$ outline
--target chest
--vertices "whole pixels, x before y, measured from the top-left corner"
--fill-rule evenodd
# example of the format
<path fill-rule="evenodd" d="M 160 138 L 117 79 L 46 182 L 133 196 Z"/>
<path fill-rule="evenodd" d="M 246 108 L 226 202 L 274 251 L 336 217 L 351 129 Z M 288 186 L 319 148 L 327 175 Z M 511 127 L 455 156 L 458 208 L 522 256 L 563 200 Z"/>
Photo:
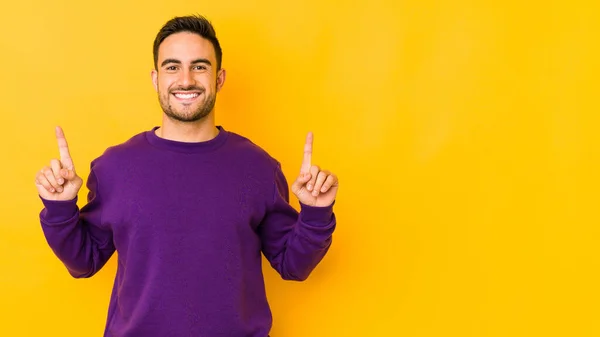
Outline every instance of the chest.
<path fill-rule="evenodd" d="M 125 250 L 133 246 L 142 249 L 155 249 L 163 247 L 204 245 L 218 247 L 236 240 L 243 240 L 256 235 L 255 231 L 260 222 L 273 195 L 273 183 L 264 172 L 254 172 L 251 168 L 225 166 L 221 163 L 206 161 L 198 161 L 182 164 L 164 165 L 159 169 L 149 163 L 146 167 L 124 168 L 105 200 L 101 221 L 113 231 L 114 240 L 118 250 Z"/>

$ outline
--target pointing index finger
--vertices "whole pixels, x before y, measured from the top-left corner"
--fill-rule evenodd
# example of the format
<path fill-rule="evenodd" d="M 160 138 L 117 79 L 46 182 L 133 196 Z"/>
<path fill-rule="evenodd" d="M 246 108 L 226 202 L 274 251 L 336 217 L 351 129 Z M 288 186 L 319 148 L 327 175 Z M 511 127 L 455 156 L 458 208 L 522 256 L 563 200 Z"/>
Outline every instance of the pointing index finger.
<path fill-rule="evenodd" d="M 63 131 L 61 127 L 57 125 L 56 130 L 56 136 L 59 148 L 60 160 L 64 167 L 70 170 L 74 170 L 74 166 L 71 158 L 67 142 Z"/>
<path fill-rule="evenodd" d="M 313 136 L 312 132 L 309 132 L 306 137 L 306 141 L 304 147 L 304 155 L 301 169 L 301 173 L 308 173 L 310 170 L 312 164 L 311 163 L 312 152 L 313 142 Z"/>

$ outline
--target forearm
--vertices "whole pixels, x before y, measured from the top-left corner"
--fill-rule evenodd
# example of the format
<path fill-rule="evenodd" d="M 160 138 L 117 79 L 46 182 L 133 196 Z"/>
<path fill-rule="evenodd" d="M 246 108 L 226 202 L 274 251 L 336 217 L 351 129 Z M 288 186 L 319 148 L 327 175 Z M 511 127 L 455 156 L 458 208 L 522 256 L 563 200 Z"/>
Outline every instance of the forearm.
<path fill-rule="evenodd" d="M 95 209 L 90 209 L 83 213 L 79 209 L 76 203 L 77 199 L 66 201 L 50 201 L 42 199 L 45 207 L 40 214 L 40 223 L 47 242 L 54 253 L 63 263 L 72 276 L 78 278 L 90 277 L 99 271 L 112 255 L 114 251 L 111 234 L 90 224 L 90 218 L 94 216 Z"/>
<path fill-rule="evenodd" d="M 289 228 L 287 233 L 278 241 L 279 246 L 277 250 L 277 254 L 272 257 L 271 262 L 272 266 L 279 272 L 283 279 L 300 281 L 305 280 L 321 261 L 331 246 L 332 240 L 332 235 L 336 226 L 336 219 L 332 207 L 313 207 L 302 205 L 302 208 L 294 225 Z"/>

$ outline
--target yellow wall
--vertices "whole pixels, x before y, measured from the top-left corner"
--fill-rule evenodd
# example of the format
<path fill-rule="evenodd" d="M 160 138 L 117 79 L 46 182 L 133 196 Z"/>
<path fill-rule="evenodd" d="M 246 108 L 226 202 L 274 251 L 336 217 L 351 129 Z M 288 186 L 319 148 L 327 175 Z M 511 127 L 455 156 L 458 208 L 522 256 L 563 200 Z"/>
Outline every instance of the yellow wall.
<path fill-rule="evenodd" d="M 3 2 L 0 14 L 1 175 L 5 181 L 0 204 L 0 336 L 101 336 L 116 264 L 114 258 L 101 273 L 89 280 L 73 280 L 47 247 L 38 224 L 39 202 L 33 182 L 35 172 L 57 154 L 52 127 L 59 124 L 65 129 L 79 173 L 87 177 L 89 162 L 104 149 L 160 122 L 160 111 L 150 82 L 151 45 L 158 28 L 173 15 L 200 12 L 213 19 L 224 49 L 224 66 L 229 72 L 224 90 L 218 98 L 218 123 L 248 136 L 281 160 L 289 180 L 299 171 L 305 131 L 315 131 L 314 162 L 339 173 L 341 185 L 337 206 L 339 225 L 331 252 L 306 283 L 284 282 L 266 267 L 268 292 L 275 316 L 273 336 L 600 336 L 600 233 L 598 200 L 600 165 L 600 106 L 598 102 L 600 7 L 587 0 L 532 2 L 459 0 L 417 1 L 360 0 L 356 2 L 282 1 L 178 1 L 32 1 Z"/>

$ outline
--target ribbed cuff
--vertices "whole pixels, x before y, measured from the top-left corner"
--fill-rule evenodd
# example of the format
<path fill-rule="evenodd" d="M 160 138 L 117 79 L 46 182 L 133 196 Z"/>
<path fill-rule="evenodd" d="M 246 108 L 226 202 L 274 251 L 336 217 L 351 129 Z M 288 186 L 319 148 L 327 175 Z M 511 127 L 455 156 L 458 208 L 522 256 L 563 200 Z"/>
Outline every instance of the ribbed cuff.
<path fill-rule="evenodd" d="M 329 206 L 319 207 L 315 206 L 311 206 L 300 203 L 301 208 L 300 213 L 300 220 L 305 223 L 315 226 L 325 226 L 329 225 L 332 220 L 333 214 L 333 208 L 335 201 Z"/>
<path fill-rule="evenodd" d="M 58 224 L 66 222 L 71 219 L 77 214 L 78 210 L 77 204 L 78 196 L 70 200 L 49 200 L 45 199 L 40 196 L 40 198 L 45 208 L 42 211 L 40 215 L 46 223 L 51 224 L 55 223 Z"/>

